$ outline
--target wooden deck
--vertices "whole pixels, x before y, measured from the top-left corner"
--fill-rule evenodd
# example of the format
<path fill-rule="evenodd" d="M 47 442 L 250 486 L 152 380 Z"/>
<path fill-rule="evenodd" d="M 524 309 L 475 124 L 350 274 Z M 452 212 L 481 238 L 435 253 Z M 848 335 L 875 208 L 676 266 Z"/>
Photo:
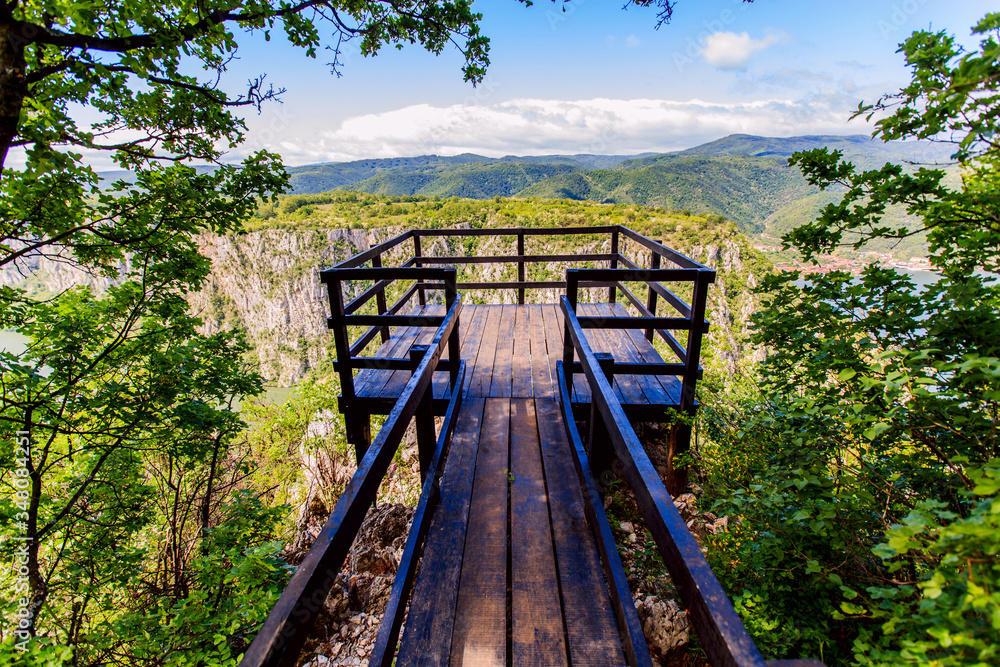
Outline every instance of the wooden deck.
<path fill-rule="evenodd" d="M 441 501 L 434 515 L 413 592 L 396 666 L 625 665 L 625 660 L 602 570 L 598 551 L 585 517 L 583 501 L 557 400 L 514 398 L 464 398 L 441 484 Z"/>
<path fill-rule="evenodd" d="M 464 389 L 466 397 L 529 398 L 559 399 L 555 381 L 555 365 L 563 353 L 563 319 L 557 305 L 466 305 L 462 309 L 460 328 L 462 357 L 468 366 Z M 615 375 L 614 384 L 615 394 L 626 408 L 644 406 L 667 408 L 678 405 L 680 398 L 680 382 L 675 376 L 653 376 Z M 660 356 L 639 330 L 610 330 L 592 329 L 586 333 L 594 351 L 611 353 L 618 362 L 644 362 L 663 363 Z M 358 398 L 382 400 L 384 406 L 391 408 L 411 375 L 409 371 L 363 370 L 354 381 Z M 411 346 L 429 343 L 434 327 L 399 327 L 375 356 L 405 359 Z M 579 315 L 607 317 L 629 316 L 622 304 L 579 304 Z M 576 403 L 590 403 L 590 389 L 585 379 L 578 375 L 574 383 L 573 398 Z M 447 392 L 447 373 L 438 373 L 434 380 L 434 397 L 442 400 Z M 415 307 L 412 315 L 442 315 L 445 307 L 438 305 Z"/>
<path fill-rule="evenodd" d="M 402 666 L 625 665 L 625 658 L 596 544 L 585 515 L 583 495 L 574 466 L 559 400 L 555 364 L 563 355 L 563 320 L 556 305 L 465 305 L 460 322 L 461 351 L 467 364 L 463 401 L 440 486 L 440 502 L 434 513 L 412 596 L 396 664 Z M 624 405 L 676 406 L 681 385 L 675 377 L 615 376 L 615 392 Z M 618 362 L 662 362 L 658 354 L 639 332 L 593 330 L 587 333 L 595 351 L 612 353 Z M 394 402 L 410 377 L 410 371 L 366 370 L 359 373 L 355 384 L 358 397 Z M 399 327 L 377 353 L 377 357 L 406 358 L 411 345 L 427 344 L 435 328 Z M 579 307 L 581 315 L 627 316 L 621 304 L 586 304 Z M 435 398 L 444 399 L 448 388 L 447 372 L 438 372 L 433 383 Z M 590 402 L 589 387 L 581 375 L 573 387 L 576 402 Z M 411 314 L 442 315 L 443 306 L 417 307 Z"/>
<path fill-rule="evenodd" d="M 409 426 L 415 422 L 422 481 L 421 493 L 370 662 L 378 667 L 413 665 L 611 665 L 653 667 L 595 478 L 617 456 L 644 520 L 686 608 L 705 654 L 713 664 L 741 667 L 818 666 L 818 661 L 764 661 L 670 498 L 688 488 L 683 468 L 668 470 L 664 481 L 634 431 L 634 421 L 670 421 L 672 412 L 694 414 L 708 288 L 716 271 L 625 227 L 409 230 L 320 273 L 330 297 L 333 336 L 342 391 L 339 401 L 348 442 L 354 445 L 359 465 L 318 536 L 241 661 L 247 667 L 294 667 L 324 599 L 329 593 Z M 421 238 L 504 235 L 516 242 L 516 255 L 446 257 L 422 255 Z M 608 234 L 610 253 L 526 255 L 525 237 Z M 516 264 L 516 282 L 460 282 L 454 264 Z M 564 281 L 525 280 L 529 263 L 608 263 L 608 268 L 567 268 Z M 464 304 L 459 290 L 514 289 L 519 305 Z M 564 289 L 558 305 L 523 305 L 527 289 Z M 686 452 L 691 428 L 680 422 L 670 431 L 671 456 Z M 413 256 L 383 267 L 384 254 L 412 241 Z M 654 332 L 672 351 L 672 363 L 665 363 L 643 335 Z M 590 288 L 607 289 L 608 303 L 582 305 L 579 298 Z M 373 440 L 369 429 L 371 414 L 388 415 Z M 390 306 L 385 289 L 397 282 L 405 290 Z M 673 292 L 676 283 L 690 289 L 690 304 Z M 386 337 L 374 356 L 365 354 L 380 333 Z M 430 292 L 448 307 L 422 305 Z M 561 373 L 564 366 L 576 373 L 568 388 Z M 657 313 L 657 302 L 669 304 L 666 316 Z M 437 435 L 434 415 L 445 415 Z M 621 296 L 633 314 L 614 301 Z M 344 283 L 353 283 L 348 301 Z"/>

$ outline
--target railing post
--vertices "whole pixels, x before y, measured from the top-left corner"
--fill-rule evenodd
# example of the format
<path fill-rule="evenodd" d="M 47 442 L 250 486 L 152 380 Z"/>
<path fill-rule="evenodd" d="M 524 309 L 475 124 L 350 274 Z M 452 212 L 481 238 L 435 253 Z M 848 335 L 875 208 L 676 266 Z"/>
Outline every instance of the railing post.
<path fill-rule="evenodd" d="M 653 287 L 652 281 L 648 283 L 647 309 L 655 318 L 656 314 L 657 294 Z M 651 249 L 650 264 L 650 270 L 657 270 L 660 268 L 661 256 L 656 252 Z M 645 338 L 652 343 L 654 330 L 650 328 L 645 330 Z M 662 240 L 657 242 L 662 244 Z"/>
<path fill-rule="evenodd" d="M 518 281 L 523 284 L 518 288 L 518 305 L 524 305 L 525 290 L 523 285 L 525 278 L 525 264 L 523 257 L 525 253 L 524 248 L 524 236 L 523 232 L 518 234 L 517 239 L 517 253 L 519 257 L 518 264 Z"/>
<path fill-rule="evenodd" d="M 587 454 L 590 461 L 590 466 L 596 479 L 602 479 L 601 472 L 610 469 L 614 455 L 609 440 L 608 432 L 601 413 L 597 406 L 597 402 L 592 396 L 590 415 L 588 439 L 587 444 L 588 450 Z M 609 384 L 614 387 L 614 359 L 612 353 L 600 352 L 593 354 Z"/>
<path fill-rule="evenodd" d="M 573 388 L 573 371 L 574 349 L 570 332 L 570 326 L 568 321 L 564 319 L 564 340 L 563 363 L 567 387 L 571 392 Z M 578 275 L 576 269 L 566 269 L 567 294 L 567 298 L 572 309 L 575 313 L 576 309 L 578 296 Z"/>
<path fill-rule="evenodd" d="M 679 414 L 682 419 L 689 419 L 694 413 L 696 386 L 698 376 L 703 323 L 705 316 L 708 285 L 714 281 L 715 274 L 710 269 L 699 270 L 694 282 L 691 303 L 690 327 L 687 340 L 685 366 L 683 375 L 679 408 Z M 677 468 L 674 464 L 674 459 L 688 451 L 691 437 L 691 423 L 678 423 L 671 430 L 669 448 L 667 478 L 667 490 L 675 497 L 685 492 L 687 487 L 687 472 L 685 468 Z"/>
<path fill-rule="evenodd" d="M 612 258 L 610 261 L 610 268 L 614 269 L 618 268 L 618 261 L 617 256 L 619 252 L 619 232 L 617 228 L 611 232 L 611 250 Z M 616 303 L 617 282 L 609 288 L 608 302 L 612 304 Z"/>
<path fill-rule="evenodd" d="M 350 346 L 345 318 L 341 281 L 331 276 L 327 283 L 332 315 L 331 320 L 341 383 L 341 404 L 345 417 L 346 436 L 348 443 L 355 447 L 356 459 L 359 465 L 370 443 L 370 416 L 355 405 L 356 401 Z"/>
<path fill-rule="evenodd" d="M 413 238 L 414 244 L 414 258 L 415 260 L 414 265 L 421 268 L 423 265 L 420 259 L 422 257 L 421 242 L 418 230 L 414 230 Z M 422 306 L 426 304 L 426 296 L 424 288 L 418 288 L 418 304 Z"/>
<path fill-rule="evenodd" d="M 377 311 L 379 315 L 385 314 L 387 307 L 386 303 L 385 290 L 384 286 L 376 294 Z M 384 343 L 388 341 L 390 337 L 389 327 L 380 328 L 381 341 Z M 372 268 L 382 268 L 381 255 L 379 254 L 372 258 Z M 376 281 L 380 280 L 376 275 Z"/>
<path fill-rule="evenodd" d="M 433 402 L 433 385 L 431 382 L 427 387 L 419 403 L 414 417 L 415 423 L 421 481 L 425 479 L 433 456 L 436 443 L 436 437 L 434 427 Z M 414 372 L 428 350 L 428 345 L 413 345 L 408 352 Z"/>
<path fill-rule="evenodd" d="M 460 340 L 459 336 L 460 326 L 460 314 L 456 314 L 456 321 L 448 340 L 449 352 L 449 369 L 452 392 L 461 391 L 461 387 L 456 387 L 461 357 Z M 458 297 L 457 286 L 457 269 L 451 269 L 445 280 L 446 313 L 449 312 Z"/>

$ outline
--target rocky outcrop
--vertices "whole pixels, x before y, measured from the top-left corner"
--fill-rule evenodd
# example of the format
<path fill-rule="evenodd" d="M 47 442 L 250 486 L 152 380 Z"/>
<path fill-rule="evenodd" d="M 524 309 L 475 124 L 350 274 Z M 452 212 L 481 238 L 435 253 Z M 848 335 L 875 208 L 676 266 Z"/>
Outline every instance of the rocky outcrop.
<path fill-rule="evenodd" d="M 323 230 L 272 229 L 239 235 L 218 236 L 206 234 L 199 238 L 200 251 L 211 260 L 212 270 L 202 291 L 188 296 L 194 313 L 203 320 L 202 333 L 211 334 L 223 329 L 244 329 L 262 375 L 268 383 L 288 387 L 328 359 L 333 343 L 326 326 L 329 305 L 325 287 L 319 281 L 319 271 L 402 232 L 402 228 L 356 229 L 338 228 Z M 712 326 L 704 354 L 705 364 L 720 363 L 727 372 L 736 373 L 741 361 L 762 354 L 749 346 L 746 333 L 750 318 L 758 306 L 757 298 L 749 292 L 757 280 L 746 259 L 753 249 L 742 240 L 726 239 L 719 244 L 677 249 L 719 271 L 719 277 L 708 295 L 709 317 Z M 76 269 L 70 264 L 36 256 L 30 260 L 23 275 L 11 269 L 0 275 L 0 284 L 26 286 L 37 294 L 55 293 L 77 285 L 88 285 L 100 292 L 113 283 L 113 277 L 95 276 Z M 512 237 L 488 236 L 473 238 L 474 248 L 465 248 L 463 238 L 424 239 L 423 250 L 426 255 L 507 255 L 516 253 Z M 588 240 L 572 247 L 542 237 L 529 239 L 528 253 L 610 252 L 609 239 Z M 475 280 L 496 281 L 516 279 L 516 267 L 502 264 L 477 265 Z M 531 265 L 530 279 L 560 280 L 568 266 L 563 262 Z M 513 303 L 517 293 L 511 290 L 482 290 L 473 295 L 477 302 Z M 547 289 L 529 292 L 528 301 L 556 303 L 562 290 Z M 397 264 L 413 251 L 408 242 L 384 259 L 386 265 Z M 599 297 L 596 291 L 591 295 L 581 294 L 582 300 Z M 638 257 L 634 258 L 643 265 L 648 260 Z"/>
<path fill-rule="evenodd" d="M 190 298 L 194 312 L 204 321 L 204 334 L 235 326 L 243 328 L 256 353 L 261 373 L 268 382 L 283 386 L 291 385 L 326 359 L 329 340 L 325 323 L 330 309 L 325 287 L 319 281 L 319 271 L 367 249 L 399 230 L 371 230 L 331 229 L 322 231 L 307 230 L 301 231 L 270 230 L 235 236 L 202 236 L 200 251 L 212 261 L 212 272 L 204 289 Z"/>
<path fill-rule="evenodd" d="M 369 510 L 333 589 L 324 604 L 311 636 L 302 653 L 306 665 L 338 667 L 367 664 L 386 608 L 415 508 L 397 504 L 383 503 Z"/>

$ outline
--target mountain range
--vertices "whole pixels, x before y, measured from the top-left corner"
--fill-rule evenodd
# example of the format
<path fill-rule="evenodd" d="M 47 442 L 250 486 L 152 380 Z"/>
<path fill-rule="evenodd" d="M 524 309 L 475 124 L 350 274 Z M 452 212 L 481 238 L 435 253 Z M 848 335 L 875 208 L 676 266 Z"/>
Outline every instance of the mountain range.
<path fill-rule="evenodd" d="M 927 141 L 881 142 L 864 135 L 819 135 L 782 138 L 737 134 L 688 149 L 663 154 L 599 155 L 594 154 L 487 157 L 469 153 L 452 156 L 428 155 L 413 157 L 362 160 L 288 167 L 294 195 L 346 190 L 397 197 L 454 197 L 478 199 L 501 197 L 528 197 L 641 205 L 695 213 L 720 215 L 736 223 L 745 234 L 767 237 L 769 243 L 803 222 L 813 219 L 822 208 L 839 197 L 836 187 L 823 192 L 808 183 L 797 168 L 787 165 L 792 153 L 823 147 L 839 151 L 861 169 L 881 168 L 886 162 L 945 165 L 957 179 L 957 171 L 949 163 L 951 151 L 949 145 Z M 922 238 L 914 237 L 904 241 L 906 247 L 871 247 L 881 251 L 893 250 L 905 257 L 922 252 Z M 911 227 L 915 223 L 900 210 L 890 210 L 886 217 L 889 224 Z M 131 177 L 127 172 L 108 172 L 100 175 L 107 180 Z"/>
<path fill-rule="evenodd" d="M 776 237 L 813 216 L 838 195 L 809 185 L 798 169 L 788 166 L 788 158 L 795 152 L 824 147 L 839 151 L 861 169 L 879 168 L 887 162 L 923 164 L 947 164 L 951 151 L 946 145 L 930 142 L 881 142 L 864 135 L 821 135 L 780 138 L 745 135 L 732 135 L 712 142 L 673 153 L 632 155 L 557 155 L 492 158 L 471 154 L 363 160 L 288 168 L 295 194 L 307 194 L 342 189 L 392 196 L 464 197 L 478 199 L 515 196 L 625 203 L 721 215 L 735 222 L 745 232 Z M 905 216 L 899 211 L 891 213 L 892 221 L 906 224 Z"/>

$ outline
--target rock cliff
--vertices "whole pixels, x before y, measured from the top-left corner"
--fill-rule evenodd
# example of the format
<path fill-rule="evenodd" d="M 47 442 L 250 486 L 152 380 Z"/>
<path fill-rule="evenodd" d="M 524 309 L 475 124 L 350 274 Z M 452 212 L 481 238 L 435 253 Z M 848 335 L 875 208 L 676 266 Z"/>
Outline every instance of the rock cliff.
<path fill-rule="evenodd" d="M 390 228 L 305 230 L 271 229 L 230 236 L 203 235 L 199 240 L 202 253 L 212 261 L 212 271 L 204 290 L 189 297 L 194 313 L 202 319 L 204 334 L 238 326 L 245 330 L 267 382 L 287 387 L 324 362 L 332 351 L 332 340 L 326 327 L 329 305 L 325 288 L 319 281 L 319 271 L 403 231 L 399 227 Z M 720 272 L 709 296 L 711 331 L 705 353 L 705 364 L 718 363 L 733 372 L 741 360 L 760 354 L 749 347 L 746 333 L 749 319 L 759 304 L 749 288 L 756 286 L 759 258 L 743 237 L 734 235 L 712 244 L 684 248 L 675 243 L 674 247 Z M 0 275 L 3 284 L 21 284 L 40 294 L 55 293 L 76 285 L 89 285 L 100 291 L 113 281 L 105 278 L 96 279 L 64 263 L 38 257 L 27 276 L 12 271 Z M 486 235 L 470 246 L 457 239 L 438 239 L 424 244 L 424 254 L 514 254 L 511 240 Z M 609 252 L 607 238 L 569 248 L 553 242 L 537 242 L 527 251 L 532 253 Z M 475 280 L 514 279 L 515 267 L 489 264 L 469 267 L 463 271 L 476 271 Z M 530 266 L 529 278 L 556 280 L 562 277 L 566 264 L 552 263 Z M 489 290 L 469 296 L 479 302 L 511 303 L 515 295 L 512 291 Z M 556 302 L 558 290 L 541 290 L 529 295 L 529 301 Z M 413 248 L 407 243 L 398 258 L 385 258 L 388 265 Z M 645 265 L 644 258 L 633 258 Z M 473 279 L 468 272 L 462 279 Z"/>

